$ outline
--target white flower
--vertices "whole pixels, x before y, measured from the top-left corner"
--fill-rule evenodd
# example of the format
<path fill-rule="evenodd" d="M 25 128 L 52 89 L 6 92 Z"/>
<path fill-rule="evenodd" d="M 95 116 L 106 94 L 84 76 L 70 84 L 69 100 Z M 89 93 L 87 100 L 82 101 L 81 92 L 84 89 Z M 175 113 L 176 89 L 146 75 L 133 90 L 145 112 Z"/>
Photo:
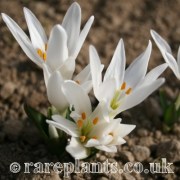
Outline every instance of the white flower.
<path fill-rule="evenodd" d="M 176 61 L 172 54 L 172 52 L 171 48 L 167 42 L 156 32 L 153 30 L 151 30 L 151 35 L 153 38 L 158 47 L 161 52 L 162 55 L 166 62 L 172 70 L 177 78 L 180 80 L 180 45 L 179 47 L 177 57 L 177 63 Z"/>
<path fill-rule="evenodd" d="M 121 119 L 117 119 L 111 120 L 108 117 L 108 112 L 105 105 L 102 101 L 92 113 L 91 104 L 88 96 L 85 92 L 78 84 L 71 81 L 66 81 L 63 86 L 63 90 L 69 103 L 73 106 L 74 110 L 72 111 L 71 116 L 73 121 L 68 120 L 63 117 L 59 115 L 53 115 L 52 118 L 55 121 L 49 120 L 46 122 L 53 126 L 62 130 L 71 136 L 72 136 L 70 143 L 66 148 L 66 149 L 74 158 L 79 159 L 87 158 L 90 154 L 90 148 L 94 147 L 94 148 L 108 152 L 116 152 L 117 150 L 116 145 L 119 145 L 125 143 L 125 140 L 122 138 L 132 131 L 135 127 L 135 125 L 128 125 L 120 123 Z M 109 119 L 107 122 L 107 118 Z"/>
<path fill-rule="evenodd" d="M 62 75 L 60 71 L 56 71 L 52 73 L 49 72 L 47 66 L 43 66 L 44 71 L 44 76 L 45 82 L 47 89 L 47 94 L 49 102 L 60 112 L 62 113 L 68 108 L 69 104 L 66 98 L 62 89 L 63 83 L 64 85 L 64 80 Z M 92 89 L 92 83 L 90 71 L 90 67 L 88 64 L 78 75 L 73 78 L 74 82 L 75 82 L 81 86 L 83 90 L 87 93 Z"/>
<path fill-rule="evenodd" d="M 63 20 L 62 25 L 56 25 L 52 30 L 50 34 L 49 40 L 48 42 L 47 37 L 42 26 L 38 20 L 35 16 L 29 9 L 25 8 L 24 9 L 25 18 L 27 23 L 31 40 L 28 37 L 18 25 L 15 21 L 13 21 L 10 17 L 3 13 L 2 12 L 2 17 L 4 21 L 7 25 L 13 35 L 29 58 L 35 63 L 41 67 L 45 62 L 50 70 L 51 71 L 60 70 L 63 77 L 67 79 L 71 78 L 75 68 L 75 60 L 79 52 L 86 37 L 93 22 L 94 18 L 92 15 L 85 25 L 82 31 L 80 31 L 81 21 L 81 8 L 77 3 L 73 3 L 68 10 Z"/>
<path fill-rule="evenodd" d="M 110 64 L 106 71 L 102 82 L 102 71 L 104 66 L 101 63 L 98 55 L 94 47 L 90 45 L 90 62 L 92 77 L 92 81 L 93 85 L 94 93 L 97 99 L 101 102 L 102 100 L 106 101 L 109 106 L 109 112 L 111 117 L 115 116 L 119 113 L 132 107 L 142 102 L 146 98 L 154 91 L 162 85 L 164 81 L 164 78 L 157 79 L 162 72 L 166 69 L 167 65 L 165 64 L 159 66 L 150 71 L 147 75 L 146 73 L 152 47 L 151 41 L 145 51 L 131 63 L 131 64 L 125 71 L 125 63 L 126 61 L 123 40 L 120 40 L 115 51 Z"/>

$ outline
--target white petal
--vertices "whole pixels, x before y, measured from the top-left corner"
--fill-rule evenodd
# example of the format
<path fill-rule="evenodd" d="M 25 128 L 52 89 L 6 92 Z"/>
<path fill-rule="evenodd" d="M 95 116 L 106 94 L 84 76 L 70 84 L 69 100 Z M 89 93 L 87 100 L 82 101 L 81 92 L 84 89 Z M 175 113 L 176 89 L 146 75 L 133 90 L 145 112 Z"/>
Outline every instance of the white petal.
<path fill-rule="evenodd" d="M 87 22 L 82 30 L 78 39 L 77 45 L 74 51 L 73 57 L 76 58 L 79 53 L 80 50 L 82 46 L 89 31 L 94 20 L 94 16 L 91 16 Z"/>
<path fill-rule="evenodd" d="M 91 140 L 88 140 L 86 144 L 83 146 L 88 147 L 94 147 L 100 145 L 100 142 L 98 140 L 94 139 L 89 139 Z"/>
<path fill-rule="evenodd" d="M 74 77 L 74 81 L 78 82 L 84 90 L 88 93 L 89 93 L 92 88 L 91 74 L 90 69 L 90 65 L 87 65 L 78 75 Z"/>
<path fill-rule="evenodd" d="M 91 105 L 90 100 L 88 96 L 82 88 L 76 83 L 72 81 L 66 81 L 63 85 L 63 91 L 69 103 L 70 104 L 74 106 L 76 112 L 78 112 L 80 114 L 84 112 L 85 112 L 87 116 L 89 116 L 91 112 Z"/>
<path fill-rule="evenodd" d="M 28 37 L 23 31 L 17 24 L 17 23 L 8 16 L 6 14 L 2 13 L 2 17 L 4 21 L 15 38 L 16 39 L 23 50 L 30 59 L 39 66 L 41 67 L 42 63 L 42 60 L 41 59 L 32 45 Z"/>
<path fill-rule="evenodd" d="M 70 115 L 71 119 L 72 117 L 74 121 L 76 121 L 80 119 L 81 117 L 81 115 L 74 111 L 72 111 Z"/>
<path fill-rule="evenodd" d="M 62 25 L 66 31 L 67 33 L 68 39 L 67 43 L 69 51 L 69 54 L 70 56 L 73 55 L 75 48 L 77 45 L 78 39 L 80 32 L 81 16 L 81 9 L 78 3 L 74 2 L 70 7 L 67 12 L 63 20 Z"/>
<path fill-rule="evenodd" d="M 49 124 L 48 130 L 49 134 L 50 137 L 53 138 L 59 138 L 59 136 L 57 130 L 53 125 Z"/>
<path fill-rule="evenodd" d="M 123 124 L 119 124 L 119 126 L 120 132 L 119 130 L 118 134 L 120 137 L 124 137 L 130 133 L 136 126 L 136 125 Z"/>
<path fill-rule="evenodd" d="M 50 37 L 48 42 L 47 55 L 47 59 L 46 61 L 47 63 L 51 68 L 54 71 L 61 67 L 61 66 L 68 57 L 67 40 L 67 35 L 64 29 L 59 25 L 55 25 L 57 26 L 54 26 L 50 34 Z"/>
<path fill-rule="evenodd" d="M 88 64 L 81 72 L 74 77 L 74 81 L 78 81 L 80 85 L 81 84 L 82 84 L 87 81 L 91 79 L 90 65 Z"/>
<path fill-rule="evenodd" d="M 172 55 L 168 53 L 165 53 L 165 60 L 174 73 L 179 80 L 180 78 L 180 74 L 177 62 L 176 61 Z"/>
<path fill-rule="evenodd" d="M 47 88 L 48 81 L 50 77 L 52 72 L 51 71 L 48 66 L 44 63 L 42 65 L 44 78 L 46 87 Z"/>
<path fill-rule="evenodd" d="M 153 30 L 149 31 L 151 32 L 151 35 L 157 45 L 163 55 L 164 51 L 166 51 L 171 54 L 172 54 L 172 53 L 171 49 L 169 45 L 158 33 Z"/>
<path fill-rule="evenodd" d="M 102 67 L 99 56 L 98 55 L 96 49 L 92 46 L 89 47 L 90 64 L 91 72 L 93 87 L 94 93 L 97 99 L 98 99 L 98 94 L 99 86 L 101 85 L 102 81 L 102 76 L 101 71 L 102 73 Z"/>
<path fill-rule="evenodd" d="M 110 79 L 104 82 L 100 85 L 97 93 L 96 94 L 96 98 L 100 101 L 104 100 L 105 101 L 109 103 L 110 103 L 110 102 L 114 95 L 116 90 L 116 84 L 115 79 Z"/>
<path fill-rule="evenodd" d="M 110 121 L 108 111 L 108 106 L 106 102 L 105 101 L 101 101 L 97 106 L 93 112 L 91 114 L 89 118 L 91 120 L 95 119 L 96 117 L 100 120 L 99 121 L 98 123 L 103 122 L 103 123 L 108 122 Z"/>
<path fill-rule="evenodd" d="M 90 155 L 90 151 L 81 144 L 77 139 L 72 137 L 69 145 L 67 146 L 66 147 L 66 151 L 71 154 L 71 156 L 75 158 L 76 159 L 82 159 L 86 158 Z"/>
<path fill-rule="evenodd" d="M 56 72 L 53 73 L 49 79 L 48 83 L 47 84 L 47 92 L 48 98 L 51 104 L 56 107 L 59 111 L 63 112 L 68 106 L 69 105 L 67 100 L 62 90 L 62 86 L 63 82 L 64 82 L 60 73 L 56 71 Z"/>
<path fill-rule="evenodd" d="M 138 90 L 133 92 L 129 95 L 127 96 L 125 101 L 124 102 L 120 107 L 119 109 L 119 113 L 126 110 L 131 108 L 137 105 L 143 101 L 144 100 L 157 89 L 165 82 L 165 79 L 163 78 L 159 78 L 161 79 L 158 79 L 149 85 L 147 86 L 143 86 L 139 88 L 138 89 Z"/>
<path fill-rule="evenodd" d="M 104 81 L 108 79 L 114 78 L 116 81 L 116 86 L 119 87 L 120 87 L 120 85 L 124 82 L 122 82 L 124 78 L 125 66 L 126 59 L 125 54 L 124 44 L 122 39 L 121 39 L 118 44 L 113 56 L 113 57 L 109 66 L 106 72 L 104 77 Z"/>
<path fill-rule="evenodd" d="M 97 149 L 107 152 L 117 152 L 117 147 L 115 146 L 105 146 L 101 145 L 103 146 L 96 146 L 96 150 Z"/>
<path fill-rule="evenodd" d="M 87 81 L 80 85 L 84 90 L 87 94 L 88 93 L 92 90 L 92 81 L 90 80 L 91 81 Z"/>
<path fill-rule="evenodd" d="M 168 66 L 167 63 L 163 63 L 165 64 L 162 64 L 158 66 L 153 69 L 147 74 L 143 80 L 143 81 L 138 84 L 138 89 L 139 87 L 140 86 L 144 86 L 149 84 L 156 80 L 164 71 L 167 67 Z"/>
<path fill-rule="evenodd" d="M 24 7 L 24 12 L 25 16 L 29 31 L 31 38 L 32 43 L 35 48 L 40 48 L 40 49 L 45 51 L 45 45 L 47 42 L 47 38 L 43 28 L 41 24 L 35 16 L 29 9 L 25 8 Z"/>
<path fill-rule="evenodd" d="M 69 57 L 69 58 L 65 60 L 65 61 L 59 69 L 58 69 L 62 75 L 64 80 L 67 80 L 72 79 L 72 76 L 74 72 L 75 68 L 75 59 L 71 57 Z"/>
<path fill-rule="evenodd" d="M 75 123 L 70 121 L 59 115 L 53 115 L 52 118 L 54 121 L 48 121 L 49 124 L 53 124 L 52 123 L 56 125 L 54 126 L 62 130 L 68 134 L 74 137 L 78 137 L 80 134 L 80 133 L 76 124 Z"/>
<path fill-rule="evenodd" d="M 125 75 L 124 81 L 129 85 L 127 86 L 134 87 L 135 87 L 139 81 L 141 81 L 144 77 L 147 71 L 147 68 L 151 53 L 152 48 L 152 44 L 150 40 L 148 46 L 146 49 L 141 55 L 134 60 L 126 70 Z"/>
<path fill-rule="evenodd" d="M 104 136 L 99 139 L 101 145 L 107 145 L 113 140 L 113 136 L 110 135 L 106 135 Z"/>

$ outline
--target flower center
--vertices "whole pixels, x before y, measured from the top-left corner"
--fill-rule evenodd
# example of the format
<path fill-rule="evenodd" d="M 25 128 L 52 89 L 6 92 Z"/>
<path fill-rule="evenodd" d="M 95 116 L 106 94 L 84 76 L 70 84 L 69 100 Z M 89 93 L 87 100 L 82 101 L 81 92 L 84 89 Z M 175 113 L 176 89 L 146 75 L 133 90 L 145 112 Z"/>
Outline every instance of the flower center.
<path fill-rule="evenodd" d="M 93 127 L 94 126 L 98 124 L 99 120 L 99 119 L 100 118 L 96 117 L 93 119 L 88 119 L 86 114 L 84 111 L 81 115 L 81 117 L 82 118 L 78 119 L 76 123 L 81 133 L 81 136 L 79 138 L 81 142 L 84 142 L 92 138 L 94 139 L 98 139 L 97 138 L 96 136 L 90 137 L 89 138 L 89 133 L 90 133 Z"/>
<path fill-rule="evenodd" d="M 46 61 L 47 57 L 47 52 L 46 54 L 47 48 L 47 44 L 45 44 L 45 52 L 38 48 L 37 51 L 38 55 L 44 60 L 42 61 Z"/>
<path fill-rule="evenodd" d="M 127 88 L 127 86 L 126 82 L 123 82 L 120 88 L 121 89 L 116 90 L 116 91 L 111 101 L 110 106 L 113 110 L 115 110 L 119 107 L 121 102 L 126 96 L 127 95 L 128 95 L 132 92 L 132 88 L 131 87 Z"/>

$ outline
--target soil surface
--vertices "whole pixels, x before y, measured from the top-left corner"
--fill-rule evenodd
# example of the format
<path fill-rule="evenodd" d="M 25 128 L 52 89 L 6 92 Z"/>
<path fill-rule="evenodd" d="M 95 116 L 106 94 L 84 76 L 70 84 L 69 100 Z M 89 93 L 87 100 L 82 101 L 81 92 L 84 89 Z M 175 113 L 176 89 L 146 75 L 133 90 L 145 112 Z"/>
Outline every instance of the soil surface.
<path fill-rule="evenodd" d="M 52 171 L 50 174 L 45 173 L 39 174 L 32 173 L 28 174 L 23 173 L 24 162 L 62 162 L 75 162 L 69 155 L 59 160 L 56 156 L 49 153 L 38 132 L 35 126 L 27 117 L 23 109 L 23 103 L 25 102 L 45 113 L 49 104 L 47 100 L 45 87 L 42 72 L 36 65 L 31 62 L 23 52 L 5 25 L 0 16 L 0 180 L 15 179 L 21 180 L 26 179 L 40 180 L 41 179 L 51 179 L 56 180 L 63 179 L 63 173 L 58 175 Z M 168 41 L 176 55 L 180 41 L 180 0 L 160 0 L 156 1 L 150 0 L 91 0 L 87 1 L 83 0 L 77 0 L 82 9 L 82 22 L 83 26 L 90 15 L 95 15 L 95 21 L 83 47 L 77 59 L 77 73 L 89 62 L 88 53 L 88 47 L 91 43 L 97 48 L 103 63 L 107 66 L 111 58 L 115 48 L 120 38 L 124 39 L 126 51 L 127 65 L 135 59 L 147 46 L 150 35 L 150 29 L 154 29 Z M 119 168 L 123 168 L 126 162 L 141 162 L 145 168 L 149 169 L 149 163 L 160 163 L 162 158 L 166 158 L 167 162 L 173 163 L 172 168 L 175 173 L 147 173 L 143 172 L 139 174 L 134 172 L 129 174 L 124 173 L 120 174 L 116 173 L 83 173 L 71 173 L 70 179 L 93 179 L 104 180 L 109 179 L 116 180 L 125 179 L 129 180 L 138 179 L 180 179 L 180 123 L 175 124 L 170 132 L 163 131 L 162 114 L 158 90 L 147 99 L 139 105 L 119 115 L 123 118 L 123 123 L 129 123 L 137 125 L 136 129 L 128 136 L 126 137 L 127 143 L 118 147 L 118 152 L 113 154 L 101 152 L 97 153 L 91 160 L 86 160 L 86 162 L 105 162 L 108 158 L 108 163 L 117 162 Z M 33 11 L 42 23 L 48 35 L 54 25 L 61 22 L 66 11 L 73 1 L 67 0 L 9 0 L 0 0 L 0 12 L 4 12 L 14 19 L 26 32 L 28 32 L 23 13 L 23 6 L 27 7 Z M 175 99 L 179 91 L 180 83 L 169 68 L 163 75 L 166 79 L 166 83 L 161 87 L 166 93 L 167 97 L 171 100 Z M 158 65 L 164 62 L 160 53 L 153 41 L 153 51 L 148 68 L 149 70 Z M 9 167 L 12 162 L 19 162 L 22 166 L 22 170 L 16 174 L 10 172 Z"/>

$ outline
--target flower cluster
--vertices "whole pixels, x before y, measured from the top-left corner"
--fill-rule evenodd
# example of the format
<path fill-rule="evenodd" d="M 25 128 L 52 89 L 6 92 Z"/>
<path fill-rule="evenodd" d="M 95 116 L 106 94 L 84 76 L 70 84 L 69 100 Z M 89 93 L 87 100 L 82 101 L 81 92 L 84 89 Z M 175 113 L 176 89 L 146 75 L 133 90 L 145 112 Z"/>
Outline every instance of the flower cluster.
<path fill-rule="evenodd" d="M 24 8 L 25 17 L 29 31 L 30 39 L 17 24 L 17 23 L 5 14 L 2 14 L 2 18 L 15 38 L 18 42 L 25 53 L 33 62 L 43 69 L 44 79 L 47 91 L 47 97 L 52 106 L 50 115 L 46 119 L 48 126 L 48 135 L 54 138 L 60 138 L 60 132 L 64 131 L 70 140 L 66 145 L 66 151 L 71 154 L 74 158 L 82 159 L 91 155 L 94 150 L 102 150 L 108 152 L 117 152 L 116 146 L 125 143 L 124 137 L 134 129 L 136 125 L 125 124 L 121 123 L 121 119 L 115 117 L 120 113 L 139 104 L 164 83 L 164 78 L 159 78 L 169 64 L 178 78 L 180 78 L 180 71 L 174 61 L 169 47 L 165 41 L 153 31 L 152 33 L 153 37 L 164 56 L 167 63 L 158 66 L 147 73 L 148 65 L 152 49 L 152 45 L 150 40 L 146 49 L 125 69 L 126 59 L 124 44 L 122 39 L 119 41 L 109 66 L 104 75 L 102 73 L 104 66 L 101 62 L 95 47 L 91 45 L 89 48 L 89 55 L 90 63 L 78 74 L 74 77 L 75 65 L 75 61 L 94 20 L 92 15 L 81 31 L 81 8 L 77 3 L 73 3 L 68 10 L 61 25 L 59 24 L 54 26 L 51 31 L 48 39 L 42 26 L 33 13 L 29 9 Z M 97 107 L 93 108 L 88 94 L 93 89 L 95 98 L 99 101 Z M 178 53 L 178 64 L 180 64 L 180 53 Z"/>

